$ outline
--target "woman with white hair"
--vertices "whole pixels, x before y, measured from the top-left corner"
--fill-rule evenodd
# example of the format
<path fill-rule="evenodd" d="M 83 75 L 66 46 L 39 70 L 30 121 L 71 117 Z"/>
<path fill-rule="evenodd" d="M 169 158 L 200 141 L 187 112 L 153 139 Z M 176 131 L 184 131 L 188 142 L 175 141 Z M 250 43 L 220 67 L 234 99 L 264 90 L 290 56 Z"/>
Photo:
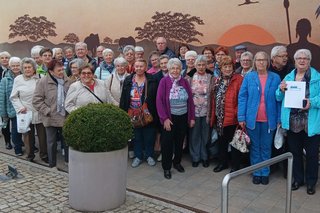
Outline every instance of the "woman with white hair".
<path fill-rule="evenodd" d="M 126 71 L 127 65 L 128 67 L 128 63 L 123 57 L 119 57 L 114 60 L 115 70 L 111 75 L 107 76 L 106 80 L 106 84 L 107 92 L 106 90 L 108 102 L 113 104 L 114 105 L 119 106 L 122 90 L 124 79 L 129 75 Z"/>
<path fill-rule="evenodd" d="M 10 140 L 10 120 L 11 122 L 11 138 L 14 145 L 15 154 L 18 156 L 23 156 L 22 147 L 22 141 L 21 134 L 17 132 L 17 125 L 16 112 L 14 108 L 10 99 L 10 96 L 13 86 L 14 79 L 21 74 L 20 63 L 21 59 L 17 57 L 11 57 L 9 61 L 9 69 L 1 81 L 0 86 L 0 114 L 3 119 L 4 125 L 7 127 L 3 129 L 5 129 L 9 135 L 5 135 L 5 141 L 7 149 L 13 149 Z"/>
<path fill-rule="evenodd" d="M 245 52 L 243 52 L 240 57 L 240 67 L 236 69 L 235 73 L 240 74 L 244 77 L 244 76 L 252 70 L 253 66 L 253 54 L 251 52 L 247 51 Z"/>
<path fill-rule="evenodd" d="M 63 52 L 62 48 L 58 48 L 57 46 L 57 48 L 53 48 L 52 50 L 53 54 L 53 58 L 59 61 L 63 62 Z"/>
<path fill-rule="evenodd" d="M 167 66 L 169 71 L 169 75 L 161 79 L 157 91 L 156 106 L 161 125 L 163 126 L 161 137 L 162 167 L 164 171 L 164 177 L 167 179 L 171 179 L 171 169 L 172 165 L 179 172 L 183 173 L 185 171 L 181 163 L 183 144 L 184 139 L 186 135 L 188 127 L 192 128 L 195 123 L 195 108 L 192 96 L 192 92 L 188 81 L 181 76 L 182 64 L 178 58 L 171 58 L 168 62 Z M 173 151 L 174 153 L 174 159 L 173 156 Z"/>
<path fill-rule="evenodd" d="M 5 73 L 9 68 L 9 60 L 11 56 L 10 53 L 9 53 L 5 51 L 4 52 L 0 52 L 0 80 L 4 77 Z"/>
<path fill-rule="evenodd" d="M 100 63 L 99 67 L 96 68 L 95 73 L 95 77 L 101 80 L 106 80 L 107 76 L 111 75 L 115 70 L 115 66 L 113 62 L 114 57 L 114 53 L 111 49 L 107 48 L 102 53 L 104 61 L 101 63 Z"/>
<path fill-rule="evenodd" d="M 288 149 L 293 155 L 293 175 L 294 181 L 292 184 L 292 190 L 296 190 L 306 182 L 307 186 L 307 194 L 311 195 L 315 193 L 316 184 L 318 180 L 319 158 L 320 125 L 320 74 L 317 70 L 310 66 L 311 58 L 312 60 L 311 52 L 306 49 L 298 49 L 294 55 L 295 64 L 295 68 L 284 78 L 276 92 L 276 97 L 278 101 L 282 101 L 281 112 L 281 127 L 287 130 Z M 286 81 L 305 82 L 306 84 L 305 98 L 304 100 L 305 104 L 301 103 L 301 108 L 290 108 L 284 106 L 284 99 L 286 95 L 287 86 Z M 304 163 L 303 150 L 307 151 L 306 152 L 305 170 L 304 167 Z"/>
<path fill-rule="evenodd" d="M 195 61 L 198 55 L 195 51 L 191 50 L 189 52 L 188 50 L 185 54 L 186 65 L 186 69 L 182 70 L 181 74 L 184 78 L 187 75 L 191 76 L 190 77 L 196 72 L 195 65 Z"/>
<path fill-rule="evenodd" d="M 124 57 L 127 61 L 128 62 L 127 71 L 129 74 L 133 73 L 135 70 L 134 66 L 135 62 L 135 50 L 134 46 L 130 45 L 128 45 L 123 48 L 123 55 Z"/>
<path fill-rule="evenodd" d="M 34 149 L 35 145 L 35 129 L 37 130 L 37 134 L 39 143 L 40 153 L 40 157 L 43 161 L 47 163 L 48 161 L 47 149 L 45 128 L 39 116 L 38 111 L 35 110 L 32 104 L 32 100 L 35 90 L 37 82 L 40 80 L 40 76 L 36 74 L 36 62 L 31 58 L 23 58 L 21 62 L 22 74 L 16 77 L 14 81 L 13 87 L 10 98 L 16 113 L 25 113 L 28 111 L 32 111 L 32 121 L 30 125 L 31 130 L 27 132 L 22 134 L 27 154 L 27 159 L 32 162 L 36 154 Z"/>

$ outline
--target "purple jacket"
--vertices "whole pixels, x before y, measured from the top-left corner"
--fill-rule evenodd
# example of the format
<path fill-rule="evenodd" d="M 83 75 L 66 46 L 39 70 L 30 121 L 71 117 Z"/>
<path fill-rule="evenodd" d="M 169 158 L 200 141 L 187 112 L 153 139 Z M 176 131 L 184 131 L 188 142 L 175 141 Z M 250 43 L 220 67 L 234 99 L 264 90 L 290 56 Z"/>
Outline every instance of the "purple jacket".
<path fill-rule="evenodd" d="M 167 77 L 162 78 L 159 84 L 157 92 L 156 105 L 157 110 L 161 124 L 163 124 L 165 120 L 169 118 L 171 121 L 171 114 L 169 97 L 171 88 L 173 83 L 169 76 L 165 76 Z M 184 78 L 180 78 L 182 79 L 178 82 L 180 86 L 182 86 L 187 92 L 189 97 L 187 102 L 188 106 L 187 108 L 188 110 L 188 122 L 190 122 L 190 120 L 195 120 L 195 108 L 192 96 L 192 92 L 189 83 Z"/>

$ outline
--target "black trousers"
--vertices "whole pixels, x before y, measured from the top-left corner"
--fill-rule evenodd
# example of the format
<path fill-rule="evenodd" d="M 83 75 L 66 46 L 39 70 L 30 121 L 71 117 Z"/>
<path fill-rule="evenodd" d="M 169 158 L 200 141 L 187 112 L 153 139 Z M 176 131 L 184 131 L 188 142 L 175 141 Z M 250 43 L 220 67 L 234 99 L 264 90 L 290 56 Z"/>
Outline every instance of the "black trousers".
<path fill-rule="evenodd" d="M 183 114 L 185 115 L 171 115 L 172 118 L 171 121 L 173 124 L 171 127 L 171 131 L 167 131 L 163 129 L 160 140 L 161 142 L 162 164 L 162 168 L 165 170 L 170 170 L 172 166 L 172 162 L 174 164 L 181 164 L 182 152 L 184 138 L 186 134 L 188 126 L 188 121 L 187 114 Z M 173 153 L 174 151 L 174 158 L 172 161 Z"/>
<path fill-rule="evenodd" d="M 230 125 L 232 126 L 227 126 L 223 128 L 223 135 L 218 137 L 218 149 L 219 163 L 224 165 L 227 166 L 228 166 L 228 158 L 229 160 L 228 153 L 228 147 L 230 142 L 232 141 L 236 127 L 236 125 Z"/>
<path fill-rule="evenodd" d="M 304 183 L 304 179 L 308 185 L 316 185 L 318 178 L 318 171 L 319 167 L 318 163 L 319 159 L 319 147 L 320 135 L 316 135 L 309 138 L 307 134 L 304 130 L 298 133 L 295 133 L 289 130 L 287 133 L 288 144 L 289 150 L 293 155 L 293 175 L 294 181 L 300 183 Z M 304 173 L 303 150 L 304 148 L 306 152 L 306 166 Z"/>

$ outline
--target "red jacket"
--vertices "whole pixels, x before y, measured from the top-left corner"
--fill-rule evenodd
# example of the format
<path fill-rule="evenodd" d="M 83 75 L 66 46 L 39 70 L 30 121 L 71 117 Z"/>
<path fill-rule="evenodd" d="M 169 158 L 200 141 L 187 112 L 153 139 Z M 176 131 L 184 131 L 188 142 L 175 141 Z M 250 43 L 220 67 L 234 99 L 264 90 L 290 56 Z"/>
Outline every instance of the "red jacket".
<path fill-rule="evenodd" d="M 238 124 L 237 116 L 238 106 L 238 94 L 242 83 L 243 77 L 239 74 L 234 74 L 231 79 L 225 95 L 225 101 L 224 118 L 223 127 L 227 126 L 234 125 Z M 218 78 L 214 77 L 211 82 L 210 95 L 209 115 L 209 119 L 210 125 L 211 127 L 215 126 L 216 122 L 216 114 L 215 116 L 216 102 L 215 104 L 216 95 L 214 92 L 214 86 L 217 79 Z"/>

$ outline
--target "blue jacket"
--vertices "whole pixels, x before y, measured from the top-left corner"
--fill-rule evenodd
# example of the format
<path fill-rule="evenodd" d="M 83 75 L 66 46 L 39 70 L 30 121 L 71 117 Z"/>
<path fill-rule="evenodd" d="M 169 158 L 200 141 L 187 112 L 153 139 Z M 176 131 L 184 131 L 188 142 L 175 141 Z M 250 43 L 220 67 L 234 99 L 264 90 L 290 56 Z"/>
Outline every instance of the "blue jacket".
<path fill-rule="evenodd" d="M 238 97 L 238 122 L 246 122 L 246 126 L 250 129 L 255 129 L 255 125 L 259 106 L 260 105 L 261 91 L 262 90 L 259 78 L 257 71 L 252 71 L 245 76 L 240 89 Z M 268 71 L 268 75 L 264 91 L 265 99 L 266 113 L 268 122 L 269 130 L 273 130 L 277 128 L 277 123 L 280 123 L 280 102 L 276 101 L 275 93 L 280 83 L 280 78 L 278 74 Z"/>
<path fill-rule="evenodd" d="M 320 134 L 320 73 L 315 70 L 315 69 L 311 67 L 311 76 L 309 88 L 310 94 L 309 98 L 311 106 L 310 107 L 308 113 L 308 136 L 310 137 L 315 135 Z M 277 100 L 282 102 L 281 111 L 281 118 L 282 128 L 289 130 L 289 124 L 290 114 L 291 108 L 285 108 L 284 105 L 284 101 L 282 101 L 284 99 L 285 93 L 282 93 L 279 88 L 278 88 L 276 92 L 276 96 Z M 295 77 L 295 73 L 294 75 L 295 70 L 293 70 L 283 79 L 286 81 L 294 81 Z"/>
<path fill-rule="evenodd" d="M 9 70 L 1 81 L 0 84 L 0 113 L 1 117 L 6 117 L 13 118 L 16 116 L 16 112 L 10 100 L 10 96 L 12 91 L 14 79 L 14 76 L 11 70 Z"/>

